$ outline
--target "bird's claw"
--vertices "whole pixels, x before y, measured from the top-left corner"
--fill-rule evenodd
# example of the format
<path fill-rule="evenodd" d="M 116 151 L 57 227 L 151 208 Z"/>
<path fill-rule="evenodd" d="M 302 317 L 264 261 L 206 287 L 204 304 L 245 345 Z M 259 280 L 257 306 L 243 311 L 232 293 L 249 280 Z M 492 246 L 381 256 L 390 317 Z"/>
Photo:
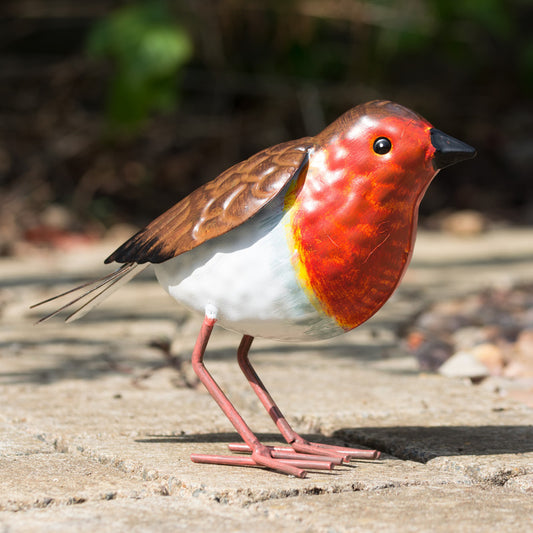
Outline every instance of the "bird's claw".
<path fill-rule="evenodd" d="M 194 462 L 238 466 L 262 466 L 290 475 L 301 478 L 306 477 L 306 470 L 331 470 L 336 466 L 343 464 L 345 458 L 339 454 L 326 455 L 325 453 L 313 454 L 298 451 L 291 447 L 263 446 L 253 451 L 246 443 L 232 443 L 227 446 L 232 451 L 243 453 L 251 453 L 251 455 L 214 455 L 192 454 L 190 459 Z"/>
<path fill-rule="evenodd" d="M 237 456 L 198 454 L 191 454 L 191 460 L 196 463 L 203 463 L 224 465 L 233 466 L 263 466 L 277 471 L 283 473 L 297 477 L 302 478 L 306 477 L 307 471 L 300 467 L 307 467 L 307 463 L 303 464 L 302 460 L 288 459 L 276 459 L 267 454 L 258 453 L 251 456 Z M 326 466 L 325 460 L 322 465 L 318 464 L 313 468 L 323 468 L 332 469 L 331 462 Z"/>
<path fill-rule="evenodd" d="M 381 454 L 378 450 L 358 449 L 318 443 L 308 442 L 302 439 L 291 443 L 292 448 L 298 452 L 307 453 L 313 453 L 317 455 L 340 457 L 342 457 L 344 462 L 349 462 L 353 459 L 379 459 Z"/>
<path fill-rule="evenodd" d="M 248 453 L 252 452 L 252 456 L 228 456 L 240 460 L 246 460 L 246 463 L 238 462 L 231 464 L 254 464 L 258 464 L 296 475 L 292 472 L 287 472 L 285 468 L 281 469 L 277 466 L 272 466 L 275 461 L 301 468 L 319 470 L 331 470 L 336 466 L 349 463 L 351 459 L 377 459 L 381 456 L 378 450 L 362 450 L 318 443 L 312 443 L 302 440 L 291 443 L 290 447 L 265 446 L 259 451 L 254 451 L 245 443 L 231 443 L 227 446 L 231 451 L 241 453 Z"/>

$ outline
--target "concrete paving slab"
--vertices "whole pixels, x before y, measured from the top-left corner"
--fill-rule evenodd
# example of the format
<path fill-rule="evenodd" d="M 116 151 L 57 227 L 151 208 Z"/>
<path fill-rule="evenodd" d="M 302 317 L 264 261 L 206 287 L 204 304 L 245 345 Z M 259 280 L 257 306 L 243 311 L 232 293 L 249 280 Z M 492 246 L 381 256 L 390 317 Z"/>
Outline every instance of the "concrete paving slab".
<path fill-rule="evenodd" d="M 146 495 L 160 492 L 157 485 L 132 479 L 122 472 L 107 468 L 95 461 L 59 451 L 53 443 L 45 442 L 41 435 L 32 435 L 13 424 L 3 424 L 0 428 L 0 462 L 2 474 L 0 478 L 0 511 L 18 511 L 34 508 L 44 508 L 57 505 L 72 505 L 94 500 L 111 500 L 117 498 L 136 498 Z"/>
<path fill-rule="evenodd" d="M 423 486 L 414 486 L 385 488 L 377 491 L 362 491 L 347 493 L 300 496 L 295 498 L 277 499 L 258 504 L 253 508 L 276 523 L 281 523 L 288 518 L 298 521 L 301 528 L 311 531 L 326 531 L 331 533 L 393 531 L 411 532 L 426 531 L 442 532 L 503 531 L 530 531 L 533 518 L 530 496 L 510 492 L 501 487 L 489 489 L 483 487 Z"/>
<path fill-rule="evenodd" d="M 240 508 L 234 509 L 227 505 L 216 505 L 207 506 L 202 502 L 186 501 L 176 498 L 147 496 L 136 499 L 124 499 L 101 502 L 86 502 L 82 504 L 35 509 L 14 513 L 0 513 L 0 530 L 4 533 L 19 533 L 31 531 L 37 531 L 45 533 L 73 532 L 80 533 L 114 533 L 118 531 L 138 532 L 155 531 L 162 533 L 170 533 L 184 531 L 211 531 L 223 533 L 244 532 L 272 533 L 274 526 L 277 531 L 283 532 L 294 531 L 311 531 L 306 527 L 301 527 L 297 520 L 286 520 L 278 524 L 256 513 L 252 513 Z"/>
<path fill-rule="evenodd" d="M 19 390 L 17 406 L 10 405 L 5 413 L 7 421 L 50 445 L 54 451 L 71 456 L 80 456 L 102 465 L 107 465 L 142 481 L 157 481 L 169 493 L 201 494 L 212 499 L 222 499 L 243 504 L 295 490 L 299 492 L 352 490 L 353 485 L 368 486 L 397 484 L 410 477 L 425 478 L 427 469 L 423 465 L 390 457 L 378 462 L 361 461 L 352 466 L 339 468 L 333 473 L 312 473 L 305 482 L 265 471 L 259 486 L 257 469 L 232 469 L 211 465 L 195 465 L 188 460 L 191 453 L 227 453 L 226 443 L 239 439 L 207 394 L 190 389 L 173 389 L 170 379 L 161 389 L 141 389 L 128 378 L 120 377 L 99 378 L 97 391 L 75 383 L 65 382 Z M 228 389 L 242 394 L 235 394 L 240 404 L 247 407 L 254 427 L 271 431 L 263 437 L 267 441 L 278 439 L 262 410 L 249 405 L 243 398 L 247 397 L 247 386 L 237 373 L 227 374 Z M 313 440 L 325 440 L 319 426 L 310 435 L 305 420 L 320 421 L 310 415 L 302 418 L 303 424 L 296 420 L 296 426 Z M 445 473 L 441 477 L 448 482 L 470 482 L 463 475 L 451 476 Z M 326 441 L 341 444 L 353 440 L 337 437 Z M 346 409 L 339 420 L 348 421 L 350 412 Z M 199 409 L 204 409 L 206 417 L 202 418 Z M 432 472 L 432 479 L 441 474 Z M 291 384 L 285 379 L 286 388 Z"/>
<path fill-rule="evenodd" d="M 263 498 L 265 489 L 269 494 L 297 487 L 303 490 L 343 490 L 358 483 L 369 484 L 369 479 L 377 478 L 380 484 L 397 484 L 392 469 L 382 468 L 383 462 L 361 462 L 354 468 L 343 468 L 332 474 L 313 473 L 307 482 L 287 479 L 276 474 L 266 474 L 259 490 L 256 486 L 257 471 L 247 469 L 233 470 L 228 479 L 226 467 L 190 464 L 189 453 L 227 453 L 226 444 L 239 438 L 205 392 L 191 389 L 175 389 L 171 383 L 172 373 L 166 370 L 168 380 L 165 385 L 159 375 L 159 388 L 139 388 L 129 377 L 115 376 L 99 379 L 97 390 L 83 388 L 77 383 L 63 382 L 19 392 L 16 408 L 7 407 L 12 423 L 24 412 L 24 428 L 64 453 L 82 455 L 102 464 L 108 464 L 142 480 L 159 480 L 170 485 L 169 492 L 187 487 L 188 492 L 199 490 L 214 498 L 249 501 Z M 472 393 L 472 388 L 438 377 L 430 377 L 424 391 L 423 381 L 415 401 L 402 394 L 396 411 L 383 399 L 373 405 L 375 413 L 371 415 L 365 399 L 354 398 L 350 405 L 336 411 L 338 398 L 334 390 L 322 389 L 326 405 L 315 406 L 307 397 L 305 411 L 300 404 L 293 420 L 297 429 L 316 441 L 330 435 L 328 442 L 350 445 L 370 445 L 401 459 L 400 464 L 412 463 L 406 476 L 412 475 L 417 468 L 431 478 L 446 473 L 460 483 L 484 480 L 498 483 L 515 476 L 530 473 L 533 460 L 532 416 L 528 409 L 510 404 L 503 408 L 501 400 L 485 391 L 477 393 L 477 404 L 464 406 L 464 397 Z M 219 361 L 216 366 L 232 396 L 255 428 L 267 433 L 266 440 L 276 439 L 272 426 L 239 374 L 229 370 L 233 362 Z M 353 381 L 361 377 L 381 391 L 402 389 L 402 381 L 411 390 L 416 376 L 390 376 L 367 369 L 363 372 L 345 367 L 343 371 Z M 275 382 L 281 405 L 290 406 L 295 396 L 289 377 L 276 379 L 277 365 L 271 373 L 265 364 L 264 373 L 268 381 Z M 452 401 L 439 413 L 443 395 L 448 393 Z M 454 410 L 454 399 L 462 406 L 459 415 Z"/>
<path fill-rule="evenodd" d="M 472 242 L 435 234 L 422 236 L 410 271 L 397 295 L 365 326 L 329 342 L 299 346 L 257 340 L 252 348 L 252 362 L 295 428 L 315 440 L 377 448 L 385 452 L 383 461 L 360 461 L 328 473 L 313 472 L 303 481 L 260 469 L 243 469 L 190 463 L 190 452 L 226 453 L 226 444 L 236 438 L 230 425 L 206 392 L 196 386 L 187 363 L 177 364 L 175 357 L 188 361 L 199 323 L 170 300 L 148 274 L 125 287 L 86 318 L 69 326 L 56 321 L 39 327 L 32 326 L 39 313 L 27 310 L 27 305 L 66 286 L 65 279 L 81 281 L 92 277 L 112 243 L 77 252 L 0 261 L 0 437 L 0 460 L 5 475 L 0 484 L 0 522 L 5 530 L 123 530 L 164 531 L 168 529 L 248 531 L 252 519 L 255 531 L 289 528 L 295 531 L 419 530 L 436 529 L 453 515 L 460 531 L 493 521 L 510 531 L 525 520 L 525 502 L 530 498 L 533 472 L 533 410 L 502 396 L 495 390 L 439 376 L 420 374 L 412 358 L 406 357 L 397 334 L 408 319 L 433 301 L 496 284 L 510 283 L 533 278 L 533 230 L 492 232 Z M 238 336 L 218 329 L 210 345 L 206 363 L 246 419 L 269 442 L 277 439 L 273 426 L 237 368 L 235 354 Z M 436 510 L 433 518 L 420 506 L 422 500 Z M 505 505 L 516 509 L 516 518 L 504 511 Z"/>

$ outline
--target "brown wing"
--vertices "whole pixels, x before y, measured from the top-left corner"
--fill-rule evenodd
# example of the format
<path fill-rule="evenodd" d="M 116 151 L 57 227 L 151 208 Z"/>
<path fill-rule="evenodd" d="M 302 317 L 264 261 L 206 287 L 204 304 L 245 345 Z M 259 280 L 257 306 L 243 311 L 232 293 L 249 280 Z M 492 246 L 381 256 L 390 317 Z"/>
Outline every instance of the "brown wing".
<path fill-rule="evenodd" d="M 105 263 L 115 262 L 124 263 L 161 263 L 195 247 L 208 240 L 221 235 L 245 222 L 275 197 L 287 182 L 306 165 L 308 150 L 314 146 L 310 137 L 273 146 L 266 149 L 227 170 L 213 180 L 200 187 L 160 216 L 122 245 L 106 259 Z"/>

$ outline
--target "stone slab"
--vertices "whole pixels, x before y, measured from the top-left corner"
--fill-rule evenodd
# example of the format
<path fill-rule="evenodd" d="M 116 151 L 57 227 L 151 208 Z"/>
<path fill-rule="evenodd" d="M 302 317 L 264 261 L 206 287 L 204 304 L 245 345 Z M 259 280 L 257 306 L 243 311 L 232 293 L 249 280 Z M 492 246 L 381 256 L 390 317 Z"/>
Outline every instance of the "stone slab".
<path fill-rule="evenodd" d="M 236 438 L 233 429 L 204 390 L 197 386 L 187 361 L 200 323 L 174 304 L 150 277 L 149 272 L 120 291 L 83 320 L 68 326 L 58 321 L 34 327 L 38 312 L 28 310 L 28 304 L 99 273 L 97 266 L 114 244 L 107 243 L 82 251 L 0 261 L 0 466 L 0 531 L 172 530 L 205 531 L 208 526 L 220 531 L 276 530 L 309 531 L 438 530 L 454 519 L 454 531 L 482 530 L 492 523 L 506 530 L 524 531 L 533 478 L 533 410 L 502 395 L 499 391 L 440 376 L 421 374 L 401 346 L 399 332 L 408 319 L 435 300 L 489 287 L 533 278 L 533 230 L 502 230 L 468 241 L 438 234 L 422 234 L 412 265 L 399 292 L 370 322 L 343 337 L 310 345 L 292 345 L 256 340 L 251 361 L 296 429 L 312 439 L 341 444 L 375 447 L 385 452 L 382 461 L 359 461 L 329 473 L 312 472 L 304 481 L 263 470 L 192 464 L 189 453 L 226 453 L 226 444 Z M 207 365 L 252 427 L 269 443 L 279 437 L 237 367 L 234 356 L 239 337 L 218 329 L 208 350 Z"/>
<path fill-rule="evenodd" d="M 371 532 L 394 531 L 411 532 L 428 531 L 439 532 L 506 531 L 511 532 L 530 531 L 533 518 L 530 496 L 509 491 L 500 487 L 489 489 L 482 487 L 446 486 L 429 486 L 411 485 L 399 487 L 388 487 L 378 490 L 347 492 L 336 494 L 309 495 L 283 499 L 270 500 L 257 505 L 253 508 L 276 523 L 282 523 L 288 519 L 297 521 L 301 531 L 325 531 L 333 533 L 350 532 Z"/>

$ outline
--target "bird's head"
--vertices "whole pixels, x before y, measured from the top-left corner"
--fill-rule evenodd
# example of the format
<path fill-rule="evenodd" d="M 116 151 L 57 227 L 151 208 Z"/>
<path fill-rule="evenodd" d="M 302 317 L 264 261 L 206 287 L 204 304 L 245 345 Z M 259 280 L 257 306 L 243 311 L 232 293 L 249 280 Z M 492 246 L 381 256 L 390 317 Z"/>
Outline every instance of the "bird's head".
<path fill-rule="evenodd" d="M 376 183 L 393 186 L 398 190 L 404 187 L 421 194 L 439 170 L 450 165 L 475 156 L 476 152 L 472 147 L 436 129 L 426 120 L 412 111 L 398 104 L 388 101 L 374 101 L 356 107 L 344 114 L 316 137 L 318 143 L 329 151 L 329 166 L 331 170 L 341 166 L 357 169 L 357 173 L 360 178 L 369 178 Z"/>

